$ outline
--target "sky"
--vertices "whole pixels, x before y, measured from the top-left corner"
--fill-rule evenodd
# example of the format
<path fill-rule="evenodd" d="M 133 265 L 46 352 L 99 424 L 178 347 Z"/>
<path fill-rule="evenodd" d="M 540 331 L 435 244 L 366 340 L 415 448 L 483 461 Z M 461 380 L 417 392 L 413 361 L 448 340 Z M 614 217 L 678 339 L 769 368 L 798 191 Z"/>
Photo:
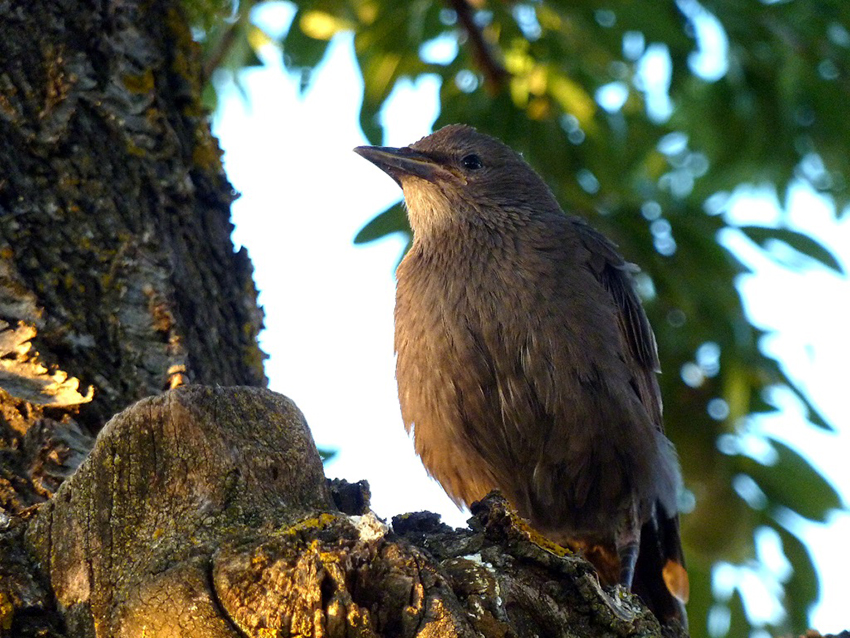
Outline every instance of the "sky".
<path fill-rule="evenodd" d="M 402 195 L 393 181 L 351 150 L 367 142 L 357 124 L 363 84 L 353 59 L 352 37 L 336 36 L 309 89 L 301 96 L 298 79 L 283 72 L 275 54 L 268 57 L 266 67 L 241 73 L 239 90 L 229 79 L 219 79 L 220 104 L 213 126 L 223 148 L 226 173 L 241 196 L 233 205 L 234 244 L 248 247 L 266 320 L 260 343 L 269 356 L 266 366 L 271 388 L 293 399 L 305 415 L 318 446 L 338 451 L 325 468 L 327 476 L 370 481 L 373 508 L 381 518 L 419 509 L 440 512 L 447 524 L 464 525 L 467 515 L 456 508 L 423 468 L 402 425 L 394 376 L 393 331 L 394 271 L 406 241 L 397 235 L 357 248 L 351 240 L 364 224 Z M 738 281 L 753 323 L 771 332 L 762 346 L 780 360 L 832 423 L 844 425 L 836 435 L 798 425 L 804 409 L 788 392 L 775 397 L 783 406 L 783 415 L 759 420 L 751 426 L 753 437 L 765 432 L 800 449 L 845 495 L 850 495 L 850 471 L 845 460 L 850 441 L 846 364 L 850 354 L 845 325 L 850 307 L 850 281 L 816 266 L 800 273 L 791 257 L 781 255 L 792 267 L 783 266 L 734 230 L 720 238 L 756 271 Z M 846 629 L 846 574 L 850 572 L 849 551 L 834 552 L 850 538 L 850 514 L 838 513 L 826 527 L 794 519 L 787 523 L 810 539 L 825 594 L 812 616 L 812 625 L 826 632 Z M 397 88 L 382 114 L 387 146 L 404 146 L 428 134 L 438 113 L 438 80 L 433 76 Z M 827 203 L 801 188 L 795 192 L 789 219 L 800 229 L 818 235 L 850 267 L 850 222 L 837 223 Z M 776 206 L 757 189 L 742 189 L 733 197 L 727 214 L 737 221 L 766 224 L 777 218 Z M 769 586 L 755 584 L 748 589 L 756 617 L 781 612 Z M 729 566 L 715 575 L 719 594 L 741 580 L 753 581 L 753 572 Z M 776 539 L 766 538 L 759 546 L 767 557 L 777 554 Z M 777 578 L 783 575 L 782 559 L 771 560 Z"/>

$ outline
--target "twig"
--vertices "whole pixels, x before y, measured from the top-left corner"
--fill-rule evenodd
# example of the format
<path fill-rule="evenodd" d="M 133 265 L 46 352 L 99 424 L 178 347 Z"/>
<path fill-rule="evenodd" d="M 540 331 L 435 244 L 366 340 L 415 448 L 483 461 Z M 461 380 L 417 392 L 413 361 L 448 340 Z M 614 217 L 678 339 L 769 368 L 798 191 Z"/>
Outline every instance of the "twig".
<path fill-rule="evenodd" d="M 505 81 L 510 74 L 494 56 L 491 48 L 485 40 L 482 31 L 475 22 L 472 9 L 467 0 L 447 0 L 447 4 L 455 11 L 459 21 L 466 31 L 473 50 L 474 58 L 483 72 L 488 88 L 494 92 L 498 92 L 503 88 Z"/>
<path fill-rule="evenodd" d="M 202 86 L 206 84 L 212 74 L 219 66 L 234 43 L 237 35 L 238 20 L 234 20 L 229 24 L 224 32 L 215 44 L 215 48 L 210 53 L 203 62 L 202 75 Z"/>

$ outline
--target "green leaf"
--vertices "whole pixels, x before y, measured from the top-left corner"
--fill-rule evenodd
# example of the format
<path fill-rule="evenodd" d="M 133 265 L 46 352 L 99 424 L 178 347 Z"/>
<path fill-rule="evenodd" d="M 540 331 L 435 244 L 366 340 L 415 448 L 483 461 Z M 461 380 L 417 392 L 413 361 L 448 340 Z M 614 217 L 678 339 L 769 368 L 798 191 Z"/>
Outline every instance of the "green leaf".
<path fill-rule="evenodd" d="M 777 241 L 785 243 L 797 251 L 819 262 L 840 274 L 844 272 L 842 266 L 831 252 L 812 237 L 787 228 L 775 228 L 756 226 L 744 226 L 739 229 L 749 238 L 763 248 L 769 251 L 771 242 Z"/>
<path fill-rule="evenodd" d="M 785 609 L 789 616 L 789 624 L 794 635 L 799 635 L 803 633 L 809 628 L 808 611 L 818 598 L 820 594 L 820 587 L 819 582 L 810 553 L 802 542 L 794 535 L 782 527 L 774 526 L 780 536 L 783 545 L 782 549 L 793 568 L 791 576 L 785 584 Z"/>
<path fill-rule="evenodd" d="M 401 202 L 395 204 L 369 221 L 357 234 L 353 240 L 355 244 L 362 244 L 371 242 L 393 233 L 400 232 L 410 233 L 410 228 Z"/>
<path fill-rule="evenodd" d="M 329 45 L 329 40 L 313 38 L 304 33 L 301 27 L 301 18 L 306 14 L 311 13 L 301 10 L 295 15 L 291 26 L 282 42 L 284 64 L 289 71 L 300 71 L 308 73 L 322 61 Z M 307 89 L 306 84 L 301 89 Z"/>
<path fill-rule="evenodd" d="M 338 454 L 338 450 L 334 449 L 324 448 L 318 448 L 318 452 L 321 460 L 323 464 L 331 460 Z"/>
<path fill-rule="evenodd" d="M 214 85 L 210 82 L 207 82 L 204 87 L 202 93 L 202 103 L 204 108 L 211 113 L 215 112 L 218 105 L 218 95 Z"/>
<path fill-rule="evenodd" d="M 795 389 L 793 380 L 780 369 L 780 372 L 783 382 L 787 385 L 789 390 L 807 409 L 807 419 L 813 425 L 824 430 L 831 432 L 837 432 L 836 427 L 825 419 L 818 408 L 810 401 L 806 394 Z"/>
<path fill-rule="evenodd" d="M 769 465 L 764 465 L 748 457 L 738 457 L 742 471 L 754 479 L 772 504 L 785 507 L 810 520 L 825 521 L 828 514 L 842 506 L 841 498 L 831 484 L 801 455 L 786 445 L 772 438 L 770 442 L 778 456 L 776 463 Z"/>
<path fill-rule="evenodd" d="M 737 588 L 733 594 L 731 599 L 728 604 L 730 615 L 730 622 L 729 629 L 726 635 L 732 637 L 743 637 L 749 634 L 750 627 L 742 597 L 740 592 Z"/>

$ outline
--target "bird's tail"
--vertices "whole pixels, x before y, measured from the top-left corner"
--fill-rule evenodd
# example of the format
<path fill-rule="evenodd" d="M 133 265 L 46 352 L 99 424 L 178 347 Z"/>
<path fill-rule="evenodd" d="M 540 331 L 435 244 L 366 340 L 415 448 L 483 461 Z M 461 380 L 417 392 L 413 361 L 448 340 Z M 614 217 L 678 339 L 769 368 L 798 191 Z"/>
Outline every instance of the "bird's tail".
<path fill-rule="evenodd" d="M 663 508 L 659 506 L 654 517 L 645 523 L 641 531 L 640 549 L 635 569 L 632 591 L 642 599 L 663 625 L 678 621 L 686 630 L 688 625 L 685 607 L 689 594 L 689 584 L 680 540 L 678 515 L 667 517 Z"/>

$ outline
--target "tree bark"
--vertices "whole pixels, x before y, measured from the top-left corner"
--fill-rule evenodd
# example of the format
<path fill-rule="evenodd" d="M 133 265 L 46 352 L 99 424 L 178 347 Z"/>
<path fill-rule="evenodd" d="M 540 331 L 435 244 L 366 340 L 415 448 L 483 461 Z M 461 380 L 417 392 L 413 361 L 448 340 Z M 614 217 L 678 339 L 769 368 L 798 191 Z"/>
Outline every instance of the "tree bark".
<path fill-rule="evenodd" d="M 13 513 L 48 497 L 76 463 L 94 435 L 111 416 L 134 401 L 185 381 L 263 386 L 266 382 L 256 337 L 263 324 L 246 251 L 233 252 L 228 207 L 234 196 L 221 167 L 219 150 L 200 102 L 198 50 L 176 2 L 36 0 L 0 4 L 0 269 L 0 508 Z"/>
<path fill-rule="evenodd" d="M 14 592 L 0 586 L 0 599 L 11 603 L 11 610 L 0 614 L 0 634 L 88 637 L 158 636 L 205 637 L 248 636 L 474 638 L 478 636 L 662 636 L 658 622 L 637 598 L 620 590 L 603 591 L 590 564 L 554 546 L 537 544 L 499 497 L 490 497 L 475 510 L 471 529 L 453 531 L 428 512 L 395 518 L 392 533 L 361 503 L 353 516 L 336 509 L 347 489 L 336 487 L 334 499 L 325 484 L 320 459 L 301 413 L 286 398 L 263 389 L 188 386 L 139 402 L 109 422 L 84 464 L 30 520 L 10 527 L 0 537 L 0 571 L 24 573 Z"/>

